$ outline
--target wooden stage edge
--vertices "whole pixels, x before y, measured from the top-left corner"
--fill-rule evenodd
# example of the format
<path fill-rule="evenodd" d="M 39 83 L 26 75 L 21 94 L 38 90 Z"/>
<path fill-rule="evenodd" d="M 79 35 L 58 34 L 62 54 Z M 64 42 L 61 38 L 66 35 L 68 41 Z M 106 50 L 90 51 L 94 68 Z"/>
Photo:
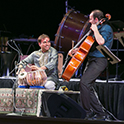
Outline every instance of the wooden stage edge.
<path fill-rule="evenodd" d="M 118 122 L 116 121 L 106 121 L 90 120 L 77 119 L 67 118 L 54 118 L 48 117 L 50 118 L 46 117 L 42 117 L 30 116 L 12 116 L 4 115 L 0 115 L 0 123 L 3 124 L 28 124 L 26 123 L 31 124 L 111 124 L 109 123 L 114 124 L 124 123 L 123 121 Z"/>

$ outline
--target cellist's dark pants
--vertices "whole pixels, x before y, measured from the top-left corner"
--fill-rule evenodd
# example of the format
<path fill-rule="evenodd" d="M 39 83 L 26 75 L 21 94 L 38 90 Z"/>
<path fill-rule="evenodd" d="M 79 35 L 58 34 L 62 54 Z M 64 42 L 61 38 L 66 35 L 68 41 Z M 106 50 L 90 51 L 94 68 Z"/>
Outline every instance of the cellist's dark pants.
<path fill-rule="evenodd" d="M 101 114 L 102 116 L 103 111 L 101 105 L 100 106 L 99 101 L 95 94 L 93 87 L 95 79 L 100 75 L 107 66 L 107 59 L 105 58 L 89 58 L 85 68 L 83 76 L 81 77 L 80 84 L 81 103 L 83 107 L 86 111 L 88 113 L 89 113 L 91 109 L 97 114 Z"/>

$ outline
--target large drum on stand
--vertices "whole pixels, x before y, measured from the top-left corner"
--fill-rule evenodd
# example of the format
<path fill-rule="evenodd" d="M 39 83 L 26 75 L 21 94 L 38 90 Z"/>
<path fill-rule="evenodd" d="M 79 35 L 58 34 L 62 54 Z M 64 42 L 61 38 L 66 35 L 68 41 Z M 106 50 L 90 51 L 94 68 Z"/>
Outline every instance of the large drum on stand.
<path fill-rule="evenodd" d="M 84 34 L 88 24 L 88 16 L 85 15 L 80 13 L 81 12 L 76 11 L 72 9 L 70 9 L 64 16 L 64 17 L 61 22 L 57 31 L 54 43 L 54 47 L 59 51 L 65 52 L 65 53 L 69 51 L 72 47 L 72 39 L 74 42 L 75 45 L 81 38 Z"/>

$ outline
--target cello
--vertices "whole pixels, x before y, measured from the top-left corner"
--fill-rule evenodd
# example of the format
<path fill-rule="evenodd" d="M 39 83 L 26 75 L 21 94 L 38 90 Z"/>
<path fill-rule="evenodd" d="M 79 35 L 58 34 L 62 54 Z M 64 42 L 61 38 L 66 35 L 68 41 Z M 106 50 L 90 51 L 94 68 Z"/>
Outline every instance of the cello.
<path fill-rule="evenodd" d="M 74 49 L 78 47 L 79 46 L 78 50 L 73 56 L 69 55 L 72 57 L 68 64 L 67 65 L 67 66 L 64 71 L 61 77 L 67 81 L 71 80 L 70 79 L 73 75 L 83 62 L 88 54 L 90 50 L 90 49 L 95 41 L 95 40 L 91 35 L 90 37 L 90 32 L 91 34 L 92 30 L 89 30 L 81 39 L 72 49 Z M 102 24 L 102 23 L 111 19 L 111 15 L 110 14 L 106 14 L 105 17 L 107 17 L 102 19 L 96 24 L 99 25 L 97 24 Z"/>

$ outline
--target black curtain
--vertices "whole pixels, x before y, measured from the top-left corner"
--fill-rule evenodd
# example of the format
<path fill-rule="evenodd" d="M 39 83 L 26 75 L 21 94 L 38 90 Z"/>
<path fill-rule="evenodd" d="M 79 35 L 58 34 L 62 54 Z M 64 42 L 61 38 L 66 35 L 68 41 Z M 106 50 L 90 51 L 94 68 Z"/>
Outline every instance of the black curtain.
<path fill-rule="evenodd" d="M 117 119 L 124 120 L 124 85 L 123 81 L 119 81 L 121 82 L 119 83 L 115 81 L 113 81 L 114 83 L 99 82 L 95 82 L 94 88 L 98 95 L 100 101 L 105 109 L 106 109 L 114 115 Z M 64 86 L 62 85 L 68 86 L 66 87 L 70 90 L 78 91 L 79 89 L 79 81 L 71 81 L 69 82 L 60 82 L 59 86 Z"/>

